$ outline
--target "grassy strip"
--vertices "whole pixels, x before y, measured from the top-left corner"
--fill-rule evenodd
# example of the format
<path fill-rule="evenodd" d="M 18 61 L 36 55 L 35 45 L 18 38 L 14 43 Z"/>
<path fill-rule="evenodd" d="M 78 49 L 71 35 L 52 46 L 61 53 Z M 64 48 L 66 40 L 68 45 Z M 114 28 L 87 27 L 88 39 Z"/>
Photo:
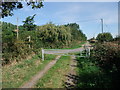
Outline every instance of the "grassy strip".
<path fill-rule="evenodd" d="M 70 46 L 69 47 L 61 48 L 56 48 L 56 50 L 63 49 L 74 49 L 79 48 L 84 44 L 87 42 L 85 41 L 81 42 L 75 42 L 74 44 L 70 44 Z M 54 49 L 50 49 L 48 50 L 52 50 Z"/>
<path fill-rule="evenodd" d="M 66 48 L 61 48 L 64 49 L 73 49 L 80 48 L 83 44 L 87 43 L 84 41 L 82 42 L 80 42 L 72 44 L 70 47 Z"/>
<path fill-rule="evenodd" d="M 8 67 L 3 67 L 2 74 L 3 75 L 2 80 L 3 84 L 2 82 L 2 87 L 5 88 L 15 88 L 19 87 L 24 83 L 26 82 L 39 71 L 43 69 L 46 65 L 47 64 L 53 59 L 57 56 L 53 55 L 45 55 L 45 61 L 41 61 L 38 55 L 36 55 L 31 59 L 22 61 L 12 66 Z"/>
<path fill-rule="evenodd" d="M 66 56 L 68 57 L 65 56 L 62 56 L 57 62 L 55 65 L 56 66 L 54 66 L 44 75 L 45 76 L 41 78 L 36 85 L 35 88 L 63 88 L 64 87 L 65 75 L 67 72 L 68 70 L 69 72 L 69 69 L 70 57 Z"/>
<path fill-rule="evenodd" d="M 111 79 L 110 75 L 108 75 L 103 72 L 102 71 L 91 59 L 85 58 L 77 58 L 78 62 L 77 75 L 78 73 L 79 78 L 77 86 L 79 88 L 108 88 L 109 87 L 110 89 L 111 85 L 110 87 Z"/>

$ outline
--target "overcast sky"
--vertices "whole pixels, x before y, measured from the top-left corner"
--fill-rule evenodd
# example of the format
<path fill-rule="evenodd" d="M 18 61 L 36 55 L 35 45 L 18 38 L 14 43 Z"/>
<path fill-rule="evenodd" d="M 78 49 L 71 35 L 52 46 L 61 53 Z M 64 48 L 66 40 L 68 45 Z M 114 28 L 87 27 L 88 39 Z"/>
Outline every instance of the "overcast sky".
<path fill-rule="evenodd" d="M 87 35 L 88 39 L 94 37 L 92 36 L 96 36 L 99 33 L 101 33 L 101 23 L 100 19 L 102 18 L 104 21 L 104 31 L 107 32 L 111 32 L 113 36 L 116 36 L 118 33 L 118 3 L 116 2 L 44 2 L 44 7 L 40 9 L 37 9 L 33 10 L 29 7 L 27 7 L 24 3 L 24 8 L 23 8 L 19 10 L 14 10 L 14 16 L 10 17 L 6 17 L 1 21 L 10 22 L 16 25 L 16 18 L 19 17 L 19 25 L 20 25 L 24 24 L 21 22 L 26 19 L 25 18 L 31 15 L 32 15 L 36 14 L 35 19 L 35 24 L 39 25 L 43 25 L 51 21 L 55 24 L 58 25 L 70 23 L 76 23 L 80 25 L 80 29 Z M 111 1 L 113 0 L 109 0 Z"/>

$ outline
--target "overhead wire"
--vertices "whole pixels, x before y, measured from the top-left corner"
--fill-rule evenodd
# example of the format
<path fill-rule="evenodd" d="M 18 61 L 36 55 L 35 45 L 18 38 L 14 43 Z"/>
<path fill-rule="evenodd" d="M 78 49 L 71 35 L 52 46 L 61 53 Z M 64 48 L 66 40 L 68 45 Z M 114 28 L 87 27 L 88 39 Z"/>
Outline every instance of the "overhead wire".
<path fill-rule="evenodd" d="M 105 22 L 104 24 L 107 30 L 107 32 L 110 32 L 111 28 L 110 30 L 110 26 L 109 28 L 108 26 Z"/>
<path fill-rule="evenodd" d="M 82 20 L 76 21 L 73 22 L 73 21 L 69 23 L 81 22 L 88 22 L 97 20 L 101 20 L 99 19 L 90 19 L 86 20 Z M 70 22 L 58 22 L 53 24 L 61 24 L 62 23 L 63 24 L 68 23 Z"/>

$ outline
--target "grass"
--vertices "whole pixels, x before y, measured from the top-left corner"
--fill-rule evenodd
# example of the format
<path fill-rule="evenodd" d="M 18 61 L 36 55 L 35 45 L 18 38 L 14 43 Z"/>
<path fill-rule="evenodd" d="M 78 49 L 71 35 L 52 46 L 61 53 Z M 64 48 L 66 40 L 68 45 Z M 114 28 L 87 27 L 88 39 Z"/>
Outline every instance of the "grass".
<path fill-rule="evenodd" d="M 2 77 L 3 75 L 2 80 L 2 87 L 5 88 L 17 88 L 21 86 L 22 84 L 26 82 L 39 71 L 43 69 L 50 61 L 56 57 L 55 55 L 45 55 L 45 60 L 43 61 L 40 60 L 39 55 L 35 55 L 32 59 L 22 61 L 12 66 L 4 67 L 2 69 L 3 73 L 2 71 Z"/>
<path fill-rule="evenodd" d="M 65 49 L 73 49 L 80 48 L 83 44 L 87 43 L 84 41 L 83 42 L 75 43 L 69 48 L 62 48 Z"/>
<path fill-rule="evenodd" d="M 70 45 L 69 47 L 61 48 L 60 49 L 74 49 L 79 48 L 84 44 L 87 42 L 85 41 L 81 42 L 75 42 L 75 43 Z M 50 49 L 48 50 L 52 50 L 54 49 Z M 59 47 L 58 49 L 59 50 Z M 56 50 L 57 50 L 57 49 L 56 49 Z"/>
<path fill-rule="evenodd" d="M 77 71 L 77 75 L 78 73 L 79 78 L 77 86 L 79 88 L 110 88 L 111 86 L 110 87 L 111 79 L 110 75 L 105 74 L 91 59 L 87 58 L 77 58 L 78 64 L 78 68 L 76 69 Z"/>
<path fill-rule="evenodd" d="M 64 87 L 65 75 L 67 72 L 68 70 L 69 72 L 69 69 L 70 57 L 66 56 L 62 56 L 52 68 L 39 80 L 35 87 L 36 88 L 63 88 Z"/>

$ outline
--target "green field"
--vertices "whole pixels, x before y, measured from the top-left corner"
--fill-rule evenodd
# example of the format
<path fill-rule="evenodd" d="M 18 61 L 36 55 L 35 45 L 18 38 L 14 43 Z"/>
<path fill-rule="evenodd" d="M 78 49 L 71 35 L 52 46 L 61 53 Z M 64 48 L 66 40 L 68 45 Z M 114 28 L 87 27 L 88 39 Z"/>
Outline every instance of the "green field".
<path fill-rule="evenodd" d="M 29 80 L 30 80 L 31 77 L 35 75 L 38 71 L 42 70 L 48 63 L 56 57 L 55 55 L 45 55 L 45 60 L 43 61 L 40 60 L 39 55 L 35 55 L 32 59 L 26 60 L 24 60 L 12 66 L 6 66 L 1 69 L 3 69 L 2 72 L 3 70 L 2 74 L 3 78 L 2 76 L 2 87 L 5 88 L 17 88 L 21 86 L 21 85 Z"/>

